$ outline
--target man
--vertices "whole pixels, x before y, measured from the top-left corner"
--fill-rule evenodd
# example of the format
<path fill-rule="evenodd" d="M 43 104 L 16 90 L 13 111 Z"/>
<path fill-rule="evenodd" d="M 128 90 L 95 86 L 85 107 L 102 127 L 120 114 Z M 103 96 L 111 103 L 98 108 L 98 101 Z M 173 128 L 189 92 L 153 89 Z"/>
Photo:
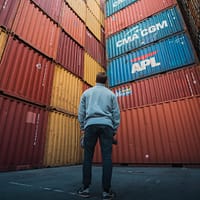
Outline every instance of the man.
<path fill-rule="evenodd" d="M 96 75 L 96 84 L 94 87 L 90 88 L 83 93 L 81 97 L 78 114 L 78 117 L 80 124 L 81 131 L 84 135 L 84 150 L 83 173 L 83 177 L 82 184 L 83 182 L 83 187 L 79 189 L 78 194 L 83 197 L 90 197 L 89 188 L 91 183 L 92 175 L 92 163 L 95 146 L 98 138 L 100 143 L 103 161 L 102 182 L 102 190 L 103 188 L 102 196 L 103 200 L 107 200 L 112 199 L 114 195 L 111 189 L 112 167 L 112 149 L 113 135 L 115 135 L 120 122 L 120 112 L 116 96 L 114 94 L 112 91 L 105 87 L 107 81 L 107 77 L 105 72 L 101 72 Z"/>

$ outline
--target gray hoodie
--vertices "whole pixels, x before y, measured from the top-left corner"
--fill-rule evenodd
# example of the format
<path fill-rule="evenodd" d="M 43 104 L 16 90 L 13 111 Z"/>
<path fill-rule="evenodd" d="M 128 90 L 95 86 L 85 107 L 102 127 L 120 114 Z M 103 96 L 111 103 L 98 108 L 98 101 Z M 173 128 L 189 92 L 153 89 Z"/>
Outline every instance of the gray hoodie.
<path fill-rule="evenodd" d="M 120 121 L 120 112 L 117 100 L 117 98 L 113 92 L 107 88 L 106 88 L 104 84 L 98 83 L 97 82 L 95 87 L 90 88 L 83 93 L 81 97 L 78 113 L 78 119 L 80 123 L 80 127 L 83 131 L 87 126 L 95 124 L 108 125 L 113 128 L 114 131 L 116 131 L 119 125 Z"/>

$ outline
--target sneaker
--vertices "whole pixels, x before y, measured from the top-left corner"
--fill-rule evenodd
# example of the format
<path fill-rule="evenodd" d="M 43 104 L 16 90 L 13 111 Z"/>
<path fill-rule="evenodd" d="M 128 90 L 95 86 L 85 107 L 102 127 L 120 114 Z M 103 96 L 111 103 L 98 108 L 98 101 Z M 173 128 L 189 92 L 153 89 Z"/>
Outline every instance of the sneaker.
<path fill-rule="evenodd" d="M 114 197 L 114 193 L 110 190 L 109 192 L 105 192 L 105 190 L 102 194 L 102 200 L 112 200 Z"/>
<path fill-rule="evenodd" d="M 78 193 L 78 195 L 84 198 L 86 198 L 90 197 L 90 195 L 89 188 L 85 188 L 84 190 L 84 188 L 80 188 L 77 193 Z"/>

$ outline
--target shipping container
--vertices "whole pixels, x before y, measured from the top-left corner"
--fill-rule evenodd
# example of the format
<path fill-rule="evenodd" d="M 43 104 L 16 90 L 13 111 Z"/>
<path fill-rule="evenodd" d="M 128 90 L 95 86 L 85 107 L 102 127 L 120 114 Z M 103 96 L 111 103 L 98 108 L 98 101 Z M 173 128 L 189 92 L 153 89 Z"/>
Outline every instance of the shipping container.
<path fill-rule="evenodd" d="M 86 15 L 86 25 L 88 28 L 95 36 L 100 42 L 101 40 L 101 25 L 99 21 L 97 20 L 89 9 L 90 8 L 87 8 Z"/>
<path fill-rule="evenodd" d="M 187 25 L 192 40 L 195 48 L 197 52 L 199 58 L 200 60 L 200 5 L 198 0 L 194 0 L 190 1 L 186 0 L 178 0 L 179 5 L 184 17 L 186 25 Z"/>
<path fill-rule="evenodd" d="M 118 34 L 113 35 L 106 40 L 107 54 L 108 59 L 112 58 L 125 53 L 132 50 L 157 41 L 158 40 L 174 34 L 176 33 L 184 30 L 184 25 L 182 17 L 177 7 L 173 7 L 150 17 L 139 23 L 137 23 L 130 27 L 117 33 Z"/>
<path fill-rule="evenodd" d="M 86 27 L 85 25 L 73 11 L 66 3 L 63 3 L 62 10 L 61 8 L 60 24 L 64 30 L 82 46 L 84 46 L 85 42 L 85 37 Z"/>
<path fill-rule="evenodd" d="M 53 19 L 57 22 L 59 21 L 60 13 L 61 8 L 63 0 L 45 0 L 47 1 L 41 0 L 31 0 L 33 1 L 46 13 Z"/>
<path fill-rule="evenodd" d="M 55 69 L 54 77 L 53 86 L 51 97 L 51 107 L 55 108 L 62 111 L 77 115 L 78 108 L 80 100 L 80 97 L 82 93 L 82 81 L 76 76 L 75 76 L 66 70 L 62 67 L 58 65 L 57 65 Z"/>
<path fill-rule="evenodd" d="M 131 4 L 132 4 L 138 0 L 107 0 L 106 3 L 106 17 L 107 17 L 115 13 Z"/>
<path fill-rule="evenodd" d="M 7 30 L 11 30 L 10 29 L 13 23 L 14 17 L 15 19 L 16 11 L 17 11 L 20 0 L 0 0 L 0 26 L 2 26 L 6 28 Z"/>
<path fill-rule="evenodd" d="M 76 164 L 80 164 L 82 161 L 82 150 L 80 146 L 80 132 L 79 125 L 77 117 L 68 115 L 63 113 L 54 111 L 50 111 L 49 114 L 48 126 L 47 129 L 45 145 L 44 166 L 47 167 L 59 166 Z"/>
<path fill-rule="evenodd" d="M 7 32 L 4 30 L 4 29 L 0 28 L 0 61 L 1 63 L 2 54 L 3 56 L 4 48 L 5 48 L 8 36 Z"/>
<path fill-rule="evenodd" d="M 103 66 L 107 65 L 106 64 L 105 52 L 105 48 L 100 41 L 97 40 L 92 33 L 88 30 L 86 30 L 85 41 L 85 49 L 89 55 L 93 58 L 100 64 Z"/>
<path fill-rule="evenodd" d="M 176 0 L 164 0 L 166 1 L 160 0 L 154 0 L 153 2 L 148 0 L 143 0 L 141 1 L 137 1 L 109 17 L 108 16 L 105 20 L 105 33 L 106 37 L 110 36 L 110 35 L 115 33 L 136 23 L 148 17 L 172 6 L 176 5 Z"/>
<path fill-rule="evenodd" d="M 0 90 L 9 95 L 14 96 L 42 105 L 49 105 L 50 101 L 53 79 L 54 68 L 54 64 L 49 60 L 21 41 L 13 37 L 9 36 L 6 48 L 0 64 Z"/>
<path fill-rule="evenodd" d="M 64 32 L 62 31 L 60 35 L 59 43 L 58 48 L 57 56 L 56 61 L 63 66 L 63 67 L 77 76 L 82 78 L 83 76 L 84 58 L 84 52 L 83 48 L 73 40 Z"/>
<path fill-rule="evenodd" d="M 163 74 L 156 75 L 152 77 L 145 79 L 137 81 L 131 82 L 112 88 L 112 90 L 115 94 L 117 96 L 120 109 L 121 110 L 131 109 L 137 107 L 148 105 L 150 105 L 182 98 L 195 96 L 200 95 L 200 66 L 190 66 L 192 67 L 187 67 L 176 70 L 173 70 L 167 73 Z"/>
<path fill-rule="evenodd" d="M 97 20 L 99 22 L 101 22 L 101 12 L 100 7 L 96 1 L 94 0 L 93 1 L 89 0 L 85 0 L 86 2 L 86 4 L 89 9 Z"/>
<path fill-rule="evenodd" d="M 83 80 L 87 82 L 89 84 L 93 86 L 96 85 L 96 74 L 99 72 L 105 72 L 105 69 L 100 65 L 89 55 L 85 52 L 84 57 L 84 76 Z"/>
<path fill-rule="evenodd" d="M 44 150 L 44 146 L 46 134 L 47 122 L 48 114 L 46 110 L 40 107 L 0 95 L 0 122 L 1 126 L 0 133 L 0 171 L 16 170 L 23 169 L 28 169 L 41 167 L 43 166 Z"/>
<path fill-rule="evenodd" d="M 85 23 L 86 20 L 86 5 L 85 1 L 81 0 L 65 0 L 74 11 Z"/>
<path fill-rule="evenodd" d="M 158 42 L 130 53 L 117 58 L 113 60 L 108 63 L 108 71 L 107 71 L 109 79 L 109 85 L 112 87 L 124 83 L 135 80 L 144 78 L 148 76 L 154 75 L 158 73 L 164 72 L 192 64 L 196 62 L 195 57 L 196 59 L 192 45 L 187 34 L 177 34 L 179 35 L 174 35 Z"/>
<path fill-rule="evenodd" d="M 60 29 L 58 25 L 46 15 L 33 3 L 28 0 L 21 0 L 20 3 L 12 28 L 12 30 L 15 34 L 35 48 L 51 58 L 55 59 L 56 57 L 57 50 L 58 46 L 58 42 L 60 33 Z"/>
<path fill-rule="evenodd" d="M 200 144 L 199 135 L 200 125 L 199 121 L 200 117 L 200 96 L 188 98 L 147 106 L 126 110 L 121 112 L 121 122 L 116 137 L 119 145 L 113 146 L 113 163 L 120 164 L 168 164 L 200 164 L 200 153 L 199 148 Z M 101 160 L 99 146 L 97 146 L 93 161 L 100 164 Z"/>

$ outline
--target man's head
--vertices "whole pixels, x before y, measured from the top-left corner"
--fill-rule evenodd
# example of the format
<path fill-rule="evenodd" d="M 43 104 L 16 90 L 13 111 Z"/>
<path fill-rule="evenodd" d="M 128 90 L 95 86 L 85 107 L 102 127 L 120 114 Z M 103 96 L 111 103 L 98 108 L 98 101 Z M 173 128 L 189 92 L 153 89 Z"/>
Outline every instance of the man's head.
<path fill-rule="evenodd" d="M 106 84 L 107 78 L 107 76 L 105 72 L 99 72 L 96 76 L 96 83 L 99 83 Z"/>

